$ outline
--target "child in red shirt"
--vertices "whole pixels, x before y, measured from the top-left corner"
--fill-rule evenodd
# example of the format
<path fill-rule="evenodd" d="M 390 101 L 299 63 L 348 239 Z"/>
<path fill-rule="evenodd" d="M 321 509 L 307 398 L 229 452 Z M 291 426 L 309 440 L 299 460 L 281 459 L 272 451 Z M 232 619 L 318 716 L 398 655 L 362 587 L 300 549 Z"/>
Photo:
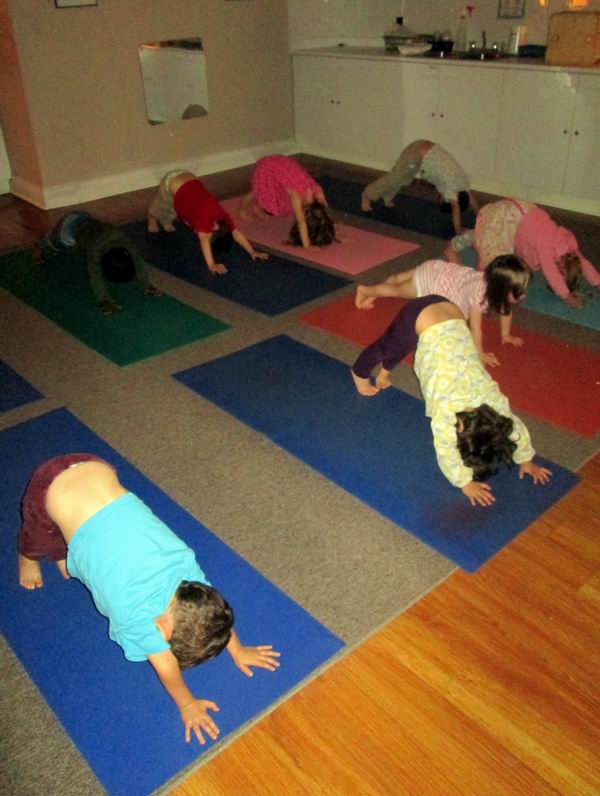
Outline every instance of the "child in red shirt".
<path fill-rule="evenodd" d="M 178 218 L 197 234 L 202 252 L 208 268 L 212 273 L 223 274 L 227 272 L 225 265 L 214 261 L 213 247 L 220 252 L 228 250 L 233 239 L 251 256 L 252 260 L 267 260 L 268 254 L 256 251 L 246 237 L 236 226 L 232 218 L 196 176 L 186 171 L 175 171 L 167 173 L 161 182 L 157 194 L 148 211 L 148 232 L 159 232 L 159 222 L 166 231 L 172 231 L 174 218 Z"/>

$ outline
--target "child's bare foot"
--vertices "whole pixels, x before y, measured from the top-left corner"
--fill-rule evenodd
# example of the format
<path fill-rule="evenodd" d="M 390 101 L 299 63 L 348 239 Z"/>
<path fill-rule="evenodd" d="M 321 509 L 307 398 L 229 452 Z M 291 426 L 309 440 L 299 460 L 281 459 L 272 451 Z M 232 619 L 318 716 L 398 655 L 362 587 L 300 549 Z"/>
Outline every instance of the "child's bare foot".
<path fill-rule="evenodd" d="M 19 582 L 21 586 L 29 590 L 43 587 L 43 581 L 41 573 L 41 568 L 39 562 L 34 560 L 29 559 L 19 553 L 18 561 L 19 573 Z"/>
<path fill-rule="evenodd" d="M 356 291 L 355 304 L 357 308 L 362 309 L 372 309 L 375 301 L 375 297 L 367 295 L 367 286 L 363 285 L 358 285 Z"/>
<path fill-rule="evenodd" d="M 172 223 L 168 223 L 163 225 L 163 227 L 166 232 L 174 232 L 175 230 L 175 228 L 173 224 Z"/>
<path fill-rule="evenodd" d="M 70 578 L 66 565 L 66 559 L 58 560 L 57 559 L 56 564 L 58 569 L 62 576 L 65 580 Z"/>
<path fill-rule="evenodd" d="M 376 378 L 376 386 L 381 390 L 386 389 L 391 386 L 390 373 L 388 371 L 381 369 Z"/>
<path fill-rule="evenodd" d="M 361 210 L 364 212 L 369 212 L 372 210 L 371 201 L 364 191 L 361 196 Z"/>
<path fill-rule="evenodd" d="M 158 233 L 159 231 L 159 226 L 156 218 L 152 217 L 148 217 L 148 223 L 147 228 L 148 232 L 153 233 Z"/>
<path fill-rule="evenodd" d="M 371 383 L 370 379 L 361 378 L 356 375 L 352 369 L 351 372 L 357 391 L 362 395 L 365 396 L 372 396 L 378 393 L 379 389 Z"/>
<path fill-rule="evenodd" d="M 394 200 L 392 199 L 393 200 L 384 199 L 384 203 L 385 207 L 389 208 L 393 208 L 395 206 L 394 204 Z"/>

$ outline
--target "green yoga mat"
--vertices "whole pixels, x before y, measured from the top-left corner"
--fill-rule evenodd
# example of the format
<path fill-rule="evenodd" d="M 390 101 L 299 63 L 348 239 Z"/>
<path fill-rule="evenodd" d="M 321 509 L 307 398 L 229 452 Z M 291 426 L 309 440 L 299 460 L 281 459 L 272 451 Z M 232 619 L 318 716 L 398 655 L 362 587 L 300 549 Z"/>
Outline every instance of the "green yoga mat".
<path fill-rule="evenodd" d="M 110 284 L 111 296 L 123 309 L 107 317 L 100 314 L 90 286 L 84 261 L 80 258 L 72 256 L 54 257 L 42 266 L 34 264 L 29 249 L 0 256 L 0 285 L 21 300 L 91 348 L 118 365 L 125 366 L 162 353 L 185 344 L 206 338 L 231 327 L 166 295 L 157 296 L 145 296 L 134 283 Z"/>

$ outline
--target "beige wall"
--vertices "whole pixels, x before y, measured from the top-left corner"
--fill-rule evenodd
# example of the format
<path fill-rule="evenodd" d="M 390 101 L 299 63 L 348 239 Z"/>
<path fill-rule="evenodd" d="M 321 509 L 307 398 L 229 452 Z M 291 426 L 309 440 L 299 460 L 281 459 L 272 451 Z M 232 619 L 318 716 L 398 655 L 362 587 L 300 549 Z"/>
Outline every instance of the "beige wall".
<path fill-rule="evenodd" d="M 291 74 L 288 50 L 286 0 L 99 0 L 97 7 L 56 9 L 52 0 L 0 0 L 2 6 L 8 5 L 15 45 L 13 53 L 9 42 L 0 68 L 10 67 L 9 79 L 0 90 L 0 112 L 13 120 L 5 125 L 5 138 L 14 177 L 33 182 L 41 180 L 45 191 L 54 186 L 105 177 L 218 153 L 249 148 L 293 137 Z M 205 46 L 211 113 L 205 118 L 154 126 L 147 123 L 137 47 L 144 41 L 179 38 L 200 35 Z"/>

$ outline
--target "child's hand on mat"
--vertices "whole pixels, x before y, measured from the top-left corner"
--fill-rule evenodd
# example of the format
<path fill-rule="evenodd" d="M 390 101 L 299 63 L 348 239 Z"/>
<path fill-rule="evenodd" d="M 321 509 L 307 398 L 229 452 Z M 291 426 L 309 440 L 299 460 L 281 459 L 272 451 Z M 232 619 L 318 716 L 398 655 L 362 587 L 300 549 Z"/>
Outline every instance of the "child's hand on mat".
<path fill-rule="evenodd" d="M 486 506 L 492 505 L 495 499 L 490 486 L 487 484 L 473 481 L 463 487 L 461 491 L 463 492 L 473 506 L 477 505 Z"/>
<path fill-rule="evenodd" d="M 251 677 L 253 673 L 250 667 L 254 666 L 272 671 L 275 671 L 280 665 L 278 660 L 280 653 L 273 650 L 271 645 L 263 645 L 254 647 L 241 646 L 232 656 L 235 664 L 246 676 Z"/>
<path fill-rule="evenodd" d="M 207 711 L 220 711 L 215 702 L 199 699 L 195 699 L 179 711 L 185 727 L 185 737 L 186 743 L 190 742 L 192 729 L 201 745 L 205 745 L 205 740 L 202 734 L 203 730 L 214 742 L 219 734 L 219 729 Z"/>
<path fill-rule="evenodd" d="M 499 362 L 495 354 L 491 353 L 492 352 L 486 353 L 482 352 L 480 356 L 482 361 L 484 364 L 492 367 L 499 366 Z"/>
<path fill-rule="evenodd" d="M 219 274 L 223 274 L 227 273 L 227 269 L 225 265 L 220 263 L 218 264 L 213 264 L 208 266 L 210 272 L 212 273 Z"/>
<path fill-rule="evenodd" d="M 583 307 L 583 300 L 581 296 L 573 293 L 569 293 L 564 299 L 565 303 L 571 308 L 580 309 Z"/>
<path fill-rule="evenodd" d="M 148 285 L 143 291 L 144 295 L 152 296 L 157 297 L 162 296 L 162 292 L 157 288 L 152 285 Z"/>
<path fill-rule="evenodd" d="M 508 344 L 512 345 L 516 347 L 519 347 L 523 345 L 523 339 L 519 337 L 508 334 L 501 338 L 502 345 Z"/>
<path fill-rule="evenodd" d="M 268 253 L 264 252 L 258 252 L 254 251 L 251 255 L 252 260 L 254 261 L 258 260 L 262 261 L 266 261 L 269 257 Z"/>
<path fill-rule="evenodd" d="M 519 469 L 519 478 L 522 479 L 526 473 L 531 476 L 535 484 L 546 484 L 550 479 L 552 472 L 546 468 L 541 467 L 532 461 L 531 461 L 520 464 Z"/>
<path fill-rule="evenodd" d="M 102 315 L 109 315 L 121 310 L 122 306 L 110 300 L 102 300 L 98 305 L 100 311 Z"/>

